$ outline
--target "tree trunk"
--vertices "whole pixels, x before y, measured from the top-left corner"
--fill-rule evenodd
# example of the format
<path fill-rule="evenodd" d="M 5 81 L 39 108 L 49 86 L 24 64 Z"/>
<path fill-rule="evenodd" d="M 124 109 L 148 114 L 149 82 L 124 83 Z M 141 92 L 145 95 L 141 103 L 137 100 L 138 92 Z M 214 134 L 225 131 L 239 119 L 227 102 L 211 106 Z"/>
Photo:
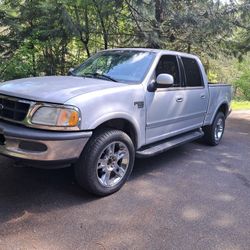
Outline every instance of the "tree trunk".
<path fill-rule="evenodd" d="M 155 18 L 157 22 L 161 24 L 164 20 L 162 19 L 164 19 L 163 16 L 163 0 L 155 0 Z"/>
<path fill-rule="evenodd" d="M 96 1 L 97 0 L 92 0 L 95 6 L 98 16 L 100 20 L 100 22 L 102 29 L 103 37 L 104 45 L 104 49 L 107 49 L 108 47 L 108 35 L 105 25 L 104 18 L 101 11 L 100 7 Z"/>
<path fill-rule="evenodd" d="M 89 22 L 88 13 L 88 9 L 87 4 L 84 8 L 84 13 L 85 27 L 85 31 L 83 35 L 82 28 L 80 22 L 79 14 L 77 6 L 75 4 L 74 8 L 77 22 L 77 29 L 79 33 L 80 39 L 83 45 L 85 50 L 86 50 L 87 56 L 90 57 L 90 51 L 88 46 L 89 40 Z"/>

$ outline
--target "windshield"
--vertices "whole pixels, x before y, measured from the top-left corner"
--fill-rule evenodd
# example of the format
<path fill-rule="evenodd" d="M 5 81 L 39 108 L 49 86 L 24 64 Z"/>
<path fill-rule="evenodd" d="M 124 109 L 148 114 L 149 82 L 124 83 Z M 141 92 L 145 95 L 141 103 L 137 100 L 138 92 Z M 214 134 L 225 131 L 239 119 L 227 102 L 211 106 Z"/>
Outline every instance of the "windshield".
<path fill-rule="evenodd" d="M 98 53 L 94 56 L 90 58 L 72 72 L 72 76 L 81 76 L 99 78 L 107 80 L 117 81 L 127 83 L 138 83 L 142 82 L 155 56 L 155 53 L 151 52 L 138 51 L 130 50 L 115 50 L 113 51 L 105 51 Z"/>

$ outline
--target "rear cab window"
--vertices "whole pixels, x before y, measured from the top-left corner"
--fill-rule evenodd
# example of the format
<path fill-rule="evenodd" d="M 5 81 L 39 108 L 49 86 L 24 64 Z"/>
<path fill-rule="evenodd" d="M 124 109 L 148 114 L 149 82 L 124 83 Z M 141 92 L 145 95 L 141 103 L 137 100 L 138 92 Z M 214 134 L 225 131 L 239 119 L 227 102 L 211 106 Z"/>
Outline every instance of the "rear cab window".
<path fill-rule="evenodd" d="M 197 61 L 195 59 L 186 57 L 181 57 L 182 63 L 183 63 L 185 78 L 185 86 L 188 87 L 204 87 L 204 85 L 201 73 L 200 68 Z"/>

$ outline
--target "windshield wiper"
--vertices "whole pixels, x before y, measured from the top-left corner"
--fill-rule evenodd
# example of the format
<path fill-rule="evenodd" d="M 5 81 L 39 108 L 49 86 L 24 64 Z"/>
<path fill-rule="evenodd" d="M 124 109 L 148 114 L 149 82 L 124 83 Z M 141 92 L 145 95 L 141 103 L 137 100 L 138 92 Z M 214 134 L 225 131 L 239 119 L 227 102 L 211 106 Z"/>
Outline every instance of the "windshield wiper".
<path fill-rule="evenodd" d="M 107 75 L 98 73 L 97 72 L 95 73 L 87 73 L 80 76 L 86 77 L 90 76 L 98 78 L 102 78 L 115 82 L 116 82 L 118 81 L 113 78 Z"/>

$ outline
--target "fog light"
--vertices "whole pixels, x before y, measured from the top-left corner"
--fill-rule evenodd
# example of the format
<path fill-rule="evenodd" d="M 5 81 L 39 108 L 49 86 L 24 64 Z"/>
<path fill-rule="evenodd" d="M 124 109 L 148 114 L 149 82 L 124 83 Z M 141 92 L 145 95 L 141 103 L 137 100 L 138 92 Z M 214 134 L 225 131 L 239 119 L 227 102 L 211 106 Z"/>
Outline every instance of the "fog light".
<path fill-rule="evenodd" d="M 0 145 L 5 145 L 5 139 L 4 135 L 0 134 Z"/>
<path fill-rule="evenodd" d="M 33 152 L 44 152 L 48 150 L 46 149 L 48 149 L 46 145 L 38 142 L 22 141 L 19 143 L 19 147 L 21 150 Z"/>

